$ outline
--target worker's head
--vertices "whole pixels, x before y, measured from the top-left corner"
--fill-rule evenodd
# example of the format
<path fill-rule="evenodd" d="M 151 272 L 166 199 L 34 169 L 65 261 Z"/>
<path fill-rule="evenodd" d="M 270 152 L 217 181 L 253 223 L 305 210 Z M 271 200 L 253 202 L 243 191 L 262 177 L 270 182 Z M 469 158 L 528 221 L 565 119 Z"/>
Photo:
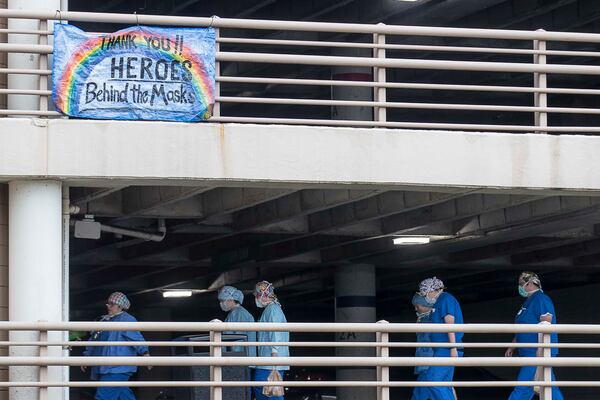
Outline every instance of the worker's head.
<path fill-rule="evenodd" d="M 539 277 L 535 272 L 525 271 L 520 274 L 518 282 L 518 290 L 520 295 L 524 297 L 528 297 L 533 293 L 542 288 L 541 281 Z"/>
<path fill-rule="evenodd" d="M 227 312 L 239 305 L 243 303 L 244 297 L 243 293 L 235 287 L 229 286 L 224 286 L 219 290 L 218 294 L 218 298 L 220 306 L 223 311 Z"/>
<path fill-rule="evenodd" d="M 432 308 L 427 301 L 426 297 L 420 294 L 421 293 L 417 293 L 413 296 L 412 301 L 412 303 L 415 309 L 418 318 L 429 314 L 432 310 Z"/>
<path fill-rule="evenodd" d="M 443 281 L 435 277 L 434 277 L 423 280 L 419 285 L 419 294 L 423 296 L 429 306 L 433 306 L 437 300 L 439 296 L 443 291 L 445 287 L 444 286 Z"/>
<path fill-rule="evenodd" d="M 106 304 L 108 315 L 116 315 L 124 310 L 128 310 L 131 304 L 129 300 L 126 295 L 120 292 L 113 292 L 108 298 Z"/>
<path fill-rule="evenodd" d="M 254 293 L 256 306 L 260 308 L 264 308 L 269 304 L 273 302 L 277 302 L 277 298 L 274 292 L 274 287 L 270 282 L 266 281 L 262 281 L 257 283 L 255 287 Z"/>

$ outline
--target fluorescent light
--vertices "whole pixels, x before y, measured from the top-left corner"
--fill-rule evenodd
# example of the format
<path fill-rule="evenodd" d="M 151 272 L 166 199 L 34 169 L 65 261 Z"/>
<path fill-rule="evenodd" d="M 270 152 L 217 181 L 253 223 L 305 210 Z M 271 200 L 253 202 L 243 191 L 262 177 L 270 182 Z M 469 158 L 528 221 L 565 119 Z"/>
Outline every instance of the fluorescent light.
<path fill-rule="evenodd" d="M 176 298 L 191 297 L 193 293 L 193 291 L 192 290 L 182 289 L 175 289 L 171 290 L 166 290 L 162 292 L 163 298 Z"/>
<path fill-rule="evenodd" d="M 426 236 L 405 236 L 401 237 L 397 237 L 393 239 L 393 244 L 396 245 L 412 245 L 427 244 L 431 241 L 430 237 Z"/>

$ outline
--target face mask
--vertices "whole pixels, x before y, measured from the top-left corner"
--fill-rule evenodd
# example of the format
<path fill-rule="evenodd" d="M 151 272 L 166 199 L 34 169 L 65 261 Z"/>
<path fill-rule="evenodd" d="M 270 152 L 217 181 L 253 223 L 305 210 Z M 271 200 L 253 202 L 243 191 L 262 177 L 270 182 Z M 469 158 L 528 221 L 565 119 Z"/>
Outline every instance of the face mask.
<path fill-rule="evenodd" d="M 227 312 L 231 310 L 231 307 L 225 302 L 220 302 L 219 304 L 222 311 Z"/>
<path fill-rule="evenodd" d="M 524 286 L 520 286 L 519 284 L 518 289 L 518 291 L 521 296 L 527 298 L 529 294 L 525 289 Z"/>
<path fill-rule="evenodd" d="M 437 294 L 434 298 L 430 298 L 430 297 L 426 295 L 425 298 L 426 303 L 430 306 L 436 305 L 435 304 L 437 300 L 438 296 Z"/>
<path fill-rule="evenodd" d="M 256 299 L 255 298 L 255 303 L 258 308 L 264 308 L 265 306 L 260 300 Z"/>
<path fill-rule="evenodd" d="M 427 312 L 419 313 L 421 312 L 416 312 L 416 315 L 418 319 L 421 319 L 430 315 L 432 311 L 425 311 Z"/>

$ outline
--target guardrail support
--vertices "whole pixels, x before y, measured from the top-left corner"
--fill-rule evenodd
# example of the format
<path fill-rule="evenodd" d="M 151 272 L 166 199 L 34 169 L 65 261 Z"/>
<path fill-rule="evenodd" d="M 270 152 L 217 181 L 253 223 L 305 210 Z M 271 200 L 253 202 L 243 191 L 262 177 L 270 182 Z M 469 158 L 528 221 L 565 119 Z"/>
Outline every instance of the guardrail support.
<path fill-rule="evenodd" d="M 540 400 L 552 400 L 552 386 L 543 386 L 540 391 Z M 552 367 L 546 366 L 543 369 L 543 380 L 545 384 L 549 384 L 552 380 Z M 551 343 L 551 333 L 543 333 L 542 336 L 542 343 L 547 344 Z M 542 351 L 543 357 L 547 358 L 551 357 L 552 348 L 548 347 L 544 347 Z"/>
<path fill-rule="evenodd" d="M 547 89 L 547 73 L 535 73 L 534 75 L 534 87 L 537 89 Z M 548 127 L 548 116 L 546 112 L 535 112 L 534 119 L 535 126 L 540 127 Z M 547 93 L 536 92 L 534 96 L 534 107 L 547 108 Z M 545 40 L 533 40 L 533 46 L 535 51 L 545 52 L 547 47 Z M 539 65 L 546 65 L 547 57 L 545 54 L 534 54 L 534 64 Z M 544 134 L 548 132 L 539 131 L 538 133 Z M 543 29 L 537 30 L 543 32 Z"/>
<path fill-rule="evenodd" d="M 39 367 L 39 381 L 43 383 L 48 381 L 48 366 L 43 365 Z M 48 400 L 48 387 L 39 387 L 39 400 Z M 39 345 L 39 357 L 48 357 L 48 346 L 44 345 Z M 39 336 L 39 342 L 48 342 L 48 331 L 40 331 Z"/>
<path fill-rule="evenodd" d="M 377 378 L 378 382 L 383 383 L 389 383 L 390 377 L 389 371 L 389 367 L 383 367 L 379 366 L 381 367 L 377 367 Z M 390 400 L 390 386 L 381 386 L 377 388 L 377 400 Z M 385 344 L 389 343 L 389 333 L 385 332 L 377 332 L 376 337 L 376 341 L 379 343 Z M 389 347 L 385 346 L 381 346 L 377 348 L 376 353 L 378 358 L 385 358 L 389 357 Z M 377 323 L 387 324 L 389 321 L 381 320 Z"/>
<path fill-rule="evenodd" d="M 220 63 L 217 58 L 215 62 L 215 94 L 214 92 L 215 99 L 215 103 L 214 103 L 212 116 L 217 117 L 221 117 L 220 103 L 219 99 L 220 95 L 220 83 L 219 79 L 220 75 Z M 215 29 L 215 52 L 217 55 L 220 51 L 220 44 L 219 40 L 220 36 L 220 30 L 217 26 Z M 215 16 L 214 18 L 219 18 Z"/>
<path fill-rule="evenodd" d="M 374 67 L 373 76 L 376 83 L 386 83 L 386 68 L 382 67 Z M 374 121 L 386 122 L 387 118 L 387 109 L 384 107 L 374 107 L 373 114 Z M 386 88 L 381 86 L 375 86 L 373 96 L 375 102 L 386 102 Z M 379 59 L 386 59 L 386 50 L 382 47 L 375 47 L 373 50 L 373 57 Z M 373 34 L 373 43 L 377 45 L 384 45 L 386 41 L 386 37 L 385 34 Z M 377 25 L 384 25 L 386 24 L 380 23 Z"/>
<path fill-rule="evenodd" d="M 46 70 L 48 67 L 48 54 L 40 54 L 38 61 L 38 68 L 41 70 Z M 44 111 L 48 111 L 48 97 L 40 94 L 39 97 L 39 110 Z M 48 90 L 48 79 L 47 75 L 39 75 L 39 84 L 38 88 L 41 90 Z M 48 28 L 48 20 L 40 19 L 38 26 L 38 30 L 42 31 L 46 31 Z M 39 34 L 38 44 L 43 45 L 48 45 L 48 39 L 47 35 Z"/>
<path fill-rule="evenodd" d="M 222 382 L 222 366 L 210 366 L 210 378 L 211 382 Z M 210 388 L 210 400 L 223 400 L 223 388 L 220 386 L 215 386 Z M 222 331 L 210 331 L 210 343 L 221 342 L 222 338 Z M 210 346 L 210 354 L 211 358 L 216 357 L 222 357 L 222 347 L 218 346 Z M 222 322 L 219 320 L 213 320 L 210 322 Z"/>

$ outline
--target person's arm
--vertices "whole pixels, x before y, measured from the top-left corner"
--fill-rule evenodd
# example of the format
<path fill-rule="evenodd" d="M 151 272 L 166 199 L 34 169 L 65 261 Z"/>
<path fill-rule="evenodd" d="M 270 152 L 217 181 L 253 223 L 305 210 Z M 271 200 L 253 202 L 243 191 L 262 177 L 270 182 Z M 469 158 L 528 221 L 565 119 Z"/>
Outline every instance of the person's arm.
<path fill-rule="evenodd" d="M 453 315 L 447 314 L 444 318 L 444 322 L 447 324 L 453 324 L 455 323 L 455 319 Z M 456 343 L 456 336 L 454 332 L 448 332 L 448 339 L 450 343 Z M 450 350 L 451 357 L 458 357 L 458 351 L 456 347 L 452 347 Z"/>
<path fill-rule="evenodd" d="M 510 347 L 506 350 L 505 355 L 505 357 L 512 357 L 514 354 L 515 349 L 514 347 Z M 516 343 L 516 337 L 513 337 L 512 343 Z"/>
<path fill-rule="evenodd" d="M 548 312 L 540 316 L 540 322 L 545 322 L 552 323 L 553 317 L 554 316 L 550 313 Z"/>
<path fill-rule="evenodd" d="M 144 342 L 145 340 L 141 332 L 137 331 L 123 331 L 123 336 L 126 341 L 139 342 Z M 133 346 L 137 354 L 137 355 L 144 356 L 149 354 L 148 346 L 142 345 Z"/>

